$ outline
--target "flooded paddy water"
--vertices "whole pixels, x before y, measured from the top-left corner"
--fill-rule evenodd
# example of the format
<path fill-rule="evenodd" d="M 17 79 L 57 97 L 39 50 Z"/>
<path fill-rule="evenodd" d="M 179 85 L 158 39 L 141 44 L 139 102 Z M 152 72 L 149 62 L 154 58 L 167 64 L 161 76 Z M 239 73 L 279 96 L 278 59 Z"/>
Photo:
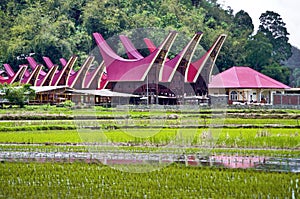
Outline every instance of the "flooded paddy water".
<path fill-rule="evenodd" d="M 218 167 L 234 169 L 248 169 L 270 171 L 300 173 L 300 158 L 287 158 L 256 156 L 219 155 L 209 155 L 203 156 L 191 154 L 174 154 L 161 152 L 157 153 L 143 153 L 112 151 L 107 151 L 92 153 L 94 152 L 32 152 L 10 151 L 0 151 L 0 160 L 2 163 L 9 162 L 66 162 L 70 163 L 74 162 L 101 163 L 105 165 L 140 164 L 154 163 L 159 164 L 169 164 L 174 163 L 185 164 L 186 166 L 205 167 Z"/>

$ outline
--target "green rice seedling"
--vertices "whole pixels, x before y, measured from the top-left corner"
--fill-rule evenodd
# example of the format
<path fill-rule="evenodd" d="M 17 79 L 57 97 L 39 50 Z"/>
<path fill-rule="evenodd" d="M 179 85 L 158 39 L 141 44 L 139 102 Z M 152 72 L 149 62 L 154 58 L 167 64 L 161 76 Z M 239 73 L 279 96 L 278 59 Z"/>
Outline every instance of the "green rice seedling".
<path fill-rule="evenodd" d="M 18 127 L 20 131 L 14 131 L 0 132 L 0 143 L 25 143 L 29 141 L 35 143 L 43 143 L 47 142 L 52 143 L 62 143 L 67 142 L 71 143 L 92 142 L 100 142 L 100 143 L 109 141 L 115 143 L 126 143 L 145 144 L 143 143 L 160 144 L 165 145 L 172 142 L 182 145 L 204 146 L 204 145 L 216 147 L 253 148 L 272 148 L 291 149 L 299 147 L 300 140 L 300 136 L 298 135 L 299 129 L 285 129 L 279 128 L 263 130 L 268 132 L 261 133 L 261 129 L 194 129 L 168 128 L 159 129 L 153 128 L 137 128 L 93 130 L 75 130 L 73 126 L 27 126 L 22 127 Z M 106 138 L 105 139 L 101 141 L 102 138 Z"/>
<path fill-rule="evenodd" d="M 128 173 L 115 170 L 99 164 L 71 163 L 2 163 L 0 166 L 0 184 L 1 196 L 6 198 L 10 197 L 15 198 L 21 197 L 26 198 L 38 197 L 43 198 L 57 197 L 70 198 L 76 197 L 103 198 L 139 198 L 143 197 L 152 198 L 226 198 L 268 198 L 283 198 L 288 196 L 296 199 L 299 195 L 299 178 L 297 174 L 289 173 L 277 173 L 259 172 L 251 170 L 235 170 L 208 168 L 196 168 L 177 165 L 170 166 L 159 170 L 147 173 Z"/>
<path fill-rule="evenodd" d="M 11 131 L 13 132 L 1 132 L 0 135 L 0 143 L 52 143 L 64 143 L 68 142 L 73 143 L 77 143 L 81 142 L 80 138 L 77 131 L 75 130 L 62 130 L 64 131 L 51 130 L 43 131 L 45 130 L 41 130 L 37 131 L 23 131 L 17 132 Z"/>

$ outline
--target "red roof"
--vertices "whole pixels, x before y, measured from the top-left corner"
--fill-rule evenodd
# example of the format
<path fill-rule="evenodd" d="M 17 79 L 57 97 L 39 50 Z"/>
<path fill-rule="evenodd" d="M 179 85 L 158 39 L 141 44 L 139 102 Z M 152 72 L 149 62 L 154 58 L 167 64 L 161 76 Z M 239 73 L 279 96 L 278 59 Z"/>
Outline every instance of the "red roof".
<path fill-rule="evenodd" d="M 286 89 L 290 88 L 290 87 L 267 76 L 252 69 L 248 67 L 236 66 L 233 67 L 214 76 L 212 76 L 212 80 L 208 87 L 211 88 L 265 88 L 282 89 Z"/>

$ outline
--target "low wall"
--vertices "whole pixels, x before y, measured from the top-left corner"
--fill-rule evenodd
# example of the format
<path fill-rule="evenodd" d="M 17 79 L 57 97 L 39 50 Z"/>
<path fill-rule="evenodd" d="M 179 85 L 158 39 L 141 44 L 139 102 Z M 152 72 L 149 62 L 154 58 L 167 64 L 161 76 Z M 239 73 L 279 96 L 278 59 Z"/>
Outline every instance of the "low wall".
<path fill-rule="evenodd" d="M 288 106 L 286 107 L 300 106 L 300 94 L 274 94 L 273 97 L 273 105 L 276 106 Z"/>

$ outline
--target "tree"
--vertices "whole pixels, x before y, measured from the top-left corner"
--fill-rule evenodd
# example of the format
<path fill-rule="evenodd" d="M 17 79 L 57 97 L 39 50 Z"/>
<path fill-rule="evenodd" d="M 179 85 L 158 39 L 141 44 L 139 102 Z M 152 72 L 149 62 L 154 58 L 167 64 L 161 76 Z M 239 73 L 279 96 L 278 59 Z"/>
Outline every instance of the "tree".
<path fill-rule="evenodd" d="M 254 30 L 254 26 L 251 18 L 248 13 L 243 10 L 239 10 L 241 11 L 237 12 L 233 20 L 234 23 L 233 28 L 234 34 L 235 36 L 239 36 L 244 35 L 242 36 L 248 37 L 252 34 Z"/>
<path fill-rule="evenodd" d="M 276 63 L 274 63 L 274 64 L 266 66 L 263 66 L 263 69 L 260 71 L 264 74 L 274 79 L 287 85 L 289 85 L 289 80 L 291 72 L 289 68 L 288 67 L 284 67 Z"/>
<path fill-rule="evenodd" d="M 219 57 L 217 61 L 217 63 L 223 64 L 222 70 L 235 65 L 244 65 L 248 62 L 246 62 L 247 50 L 245 47 L 251 37 L 250 37 L 254 29 L 254 24 L 253 26 L 252 20 L 248 13 L 242 10 L 235 14 L 233 18 L 233 23 L 230 24 L 229 29 L 230 27 L 230 32 L 228 37 L 222 48 L 222 50 Z"/>
<path fill-rule="evenodd" d="M 203 0 L 191 0 L 192 5 L 196 7 L 200 6 L 200 5 Z"/>
<path fill-rule="evenodd" d="M 21 85 L 16 83 L 17 84 L 0 84 L 0 90 L 2 90 L 5 94 L 4 98 L 8 100 L 10 103 L 15 104 L 20 106 L 20 108 L 23 108 L 28 101 L 32 99 L 34 99 L 35 94 L 34 90 L 30 88 L 30 84 L 25 84 Z"/>
<path fill-rule="evenodd" d="M 257 71 L 261 71 L 262 67 L 273 63 L 272 56 L 272 45 L 264 34 L 260 33 L 258 33 L 254 36 L 247 42 L 246 47 L 246 64 L 252 67 Z"/>
<path fill-rule="evenodd" d="M 120 9 L 119 5 L 119 1 L 114 0 L 110 1 L 105 1 L 93 0 L 88 2 L 84 8 L 83 13 L 83 23 L 87 30 L 90 35 L 94 32 L 99 32 L 103 34 L 104 38 L 108 38 L 120 32 L 128 27 L 128 23 L 130 20 L 129 16 L 125 12 L 126 9 Z"/>
<path fill-rule="evenodd" d="M 39 63 L 44 63 L 41 56 L 48 56 L 55 64 L 59 64 L 59 58 L 63 57 L 67 59 L 73 54 L 79 57 L 78 65 L 80 65 L 90 50 L 97 46 L 92 38 L 92 32 L 100 32 L 104 38 L 114 38 L 114 42 L 119 42 L 117 35 L 128 30 L 144 28 L 153 28 L 178 31 L 180 34 L 175 42 L 181 41 L 182 45 L 175 43 L 172 47 L 173 53 L 178 53 L 186 43 L 182 38 L 181 34 L 186 38 L 191 38 L 195 32 L 203 31 L 204 35 L 200 42 L 199 51 L 195 51 L 195 57 L 201 56 L 202 48 L 208 50 L 218 36 L 223 33 L 228 35 L 216 63 L 220 69 L 227 68 L 235 65 L 254 64 L 256 68 L 260 69 L 265 65 L 270 65 L 272 61 L 284 60 L 289 53 L 287 33 L 281 18 L 269 13 L 261 18 L 263 24 L 260 33 L 270 40 L 265 42 L 265 38 L 252 38 L 253 28 L 252 20 L 246 12 L 241 10 L 234 15 L 231 8 L 224 10 L 217 0 L 160 0 L 156 1 L 142 0 L 58 0 L 43 1 L 39 0 L 2 0 L 0 7 L 0 63 L 9 63 L 17 70 L 19 64 L 28 64 L 26 59 L 18 59 L 34 53 L 35 60 Z M 127 35 L 132 37 L 135 45 L 139 44 L 143 49 L 145 45 L 142 40 L 143 34 L 138 33 L 134 35 Z M 165 36 L 154 31 L 151 38 L 158 45 Z M 274 30 L 273 25 L 279 29 L 276 35 L 276 41 L 271 41 L 270 30 Z M 271 15 L 278 21 L 276 26 L 269 19 Z M 148 55 L 149 51 L 145 48 L 143 55 Z M 118 50 L 118 45 L 111 47 Z"/>
<path fill-rule="evenodd" d="M 300 63 L 300 50 L 296 47 L 293 46 L 292 49 L 292 55 L 285 63 L 284 61 L 284 65 L 288 66 L 292 71 L 290 79 L 290 86 L 296 87 L 300 87 L 300 67 L 299 69 Z"/>
<path fill-rule="evenodd" d="M 300 68 L 295 68 L 293 69 L 292 70 L 292 74 L 290 80 L 290 82 L 291 86 L 296 87 L 300 87 Z"/>
<path fill-rule="evenodd" d="M 259 28 L 258 33 L 262 33 L 268 38 L 270 42 L 273 46 L 273 50 L 272 55 L 273 59 L 278 63 L 280 63 L 287 60 L 292 54 L 291 50 L 292 46 L 291 45 L 288 41 L 289 41 L 288 35 L 289 35 L 285 26 L 286 25 L 283 21 L 279 14 L 272 11 L 267 11 L 261 15 L 259 19 L 260 19 L 260 24 Z"/>

